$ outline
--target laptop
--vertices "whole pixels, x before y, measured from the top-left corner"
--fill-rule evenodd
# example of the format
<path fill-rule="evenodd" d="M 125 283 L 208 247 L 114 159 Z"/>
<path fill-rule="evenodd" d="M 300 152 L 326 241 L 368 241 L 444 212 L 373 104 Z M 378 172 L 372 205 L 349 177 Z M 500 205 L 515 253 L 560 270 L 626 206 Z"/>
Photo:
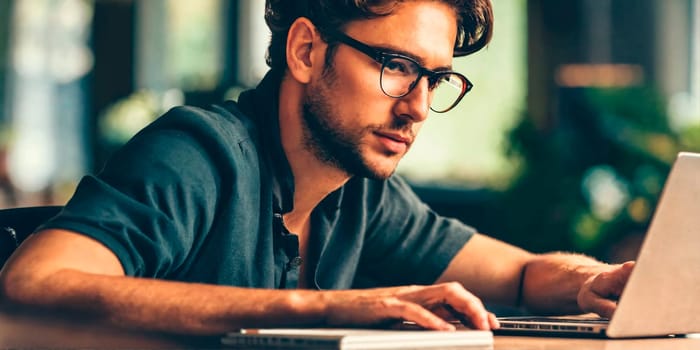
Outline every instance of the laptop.
<path fill-rule="evenodd" d="M 500 317 L 501 333 L 517 334 L 594 336 L 613 338 L 652 337 L 700 333 L 700 153 L 680 152 L 677 157 L 666 182 L 660 199 L 638 256 L 636 265 L 618 302 L 617 309 L 610 320 L 581 317 Z"/>
<path fill-rule="evenodd" d="M 270 328 L 268 329 L 244 329 L 226 334 L 221 340 L 222 345 L 230 347 L 240 347 L 248 349 L 318 349 L 346 350 L 361 349 L 410 349 L 447 348 L 492 349 L 493 337 L 491 331 L 473 330 L 441 331 L 414 330 L 345 329 L 321 328 Z"/>

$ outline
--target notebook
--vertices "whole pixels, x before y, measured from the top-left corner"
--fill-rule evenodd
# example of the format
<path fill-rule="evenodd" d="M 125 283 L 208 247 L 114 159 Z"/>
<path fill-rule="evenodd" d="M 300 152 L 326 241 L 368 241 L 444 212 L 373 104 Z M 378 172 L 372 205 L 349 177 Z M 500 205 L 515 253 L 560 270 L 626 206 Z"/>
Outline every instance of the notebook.
<path fill-rule="evenodd" d="M 665 336 L 700 333 L 700 154 L 681 152 L 675 160 L 638 256 L 636 265 L 620 298 L 614 316 L 609 320 L 580 317 L 572 320 L 565 318 L 554 318 L 508 317 L 500 318 L 501 332 L 529 334 L 566 335 L 589 335 L 616 338 Z"/>
<path fill-rule="evenodd" d="M 408 349 L 449 348 L 492 349 L 493 341 L 493 336 L 490 331 L 470 330 L 444 331 L 412 330 L 345 329 L 327 329 L 323 328 L 307 329 L 274 329 L 245 329 L 235 332 L 229 332 L 221 339 L 221 343 L 226 346 L 253 349 L 257 348 L 264 349 L 278 348 L 287 349 L 334 349 L 341 350 L 364 349 Z"/>

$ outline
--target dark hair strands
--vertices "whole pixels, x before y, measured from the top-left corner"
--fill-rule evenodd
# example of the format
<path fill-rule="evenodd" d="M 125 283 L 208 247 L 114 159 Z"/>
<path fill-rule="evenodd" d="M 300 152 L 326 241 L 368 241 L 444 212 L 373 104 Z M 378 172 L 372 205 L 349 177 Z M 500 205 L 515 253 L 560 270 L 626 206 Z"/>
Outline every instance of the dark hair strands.
<path fill-rule="evenodd" d="M 292 23 L 299 17 L 306 17 L 314 23 L 322 36 L 330 30 L 341 30 L 348 22 L 379 17 L 391 14 L 395 6 L 407 0 L 266 0 L 265 15 L 266 22 L 272 34 L 266 58 L 267 65 L 274 69 L 286 69 L 286 55 L 285 50 L 288 31 Z M 465 56 L 478 51 L 490 42 L 493 32 L 493 12 L 490 0 L 433 0 L 446 3 L 456 10 L 458 17 L 458 34 L 454 50 L 454 56 Z"/>

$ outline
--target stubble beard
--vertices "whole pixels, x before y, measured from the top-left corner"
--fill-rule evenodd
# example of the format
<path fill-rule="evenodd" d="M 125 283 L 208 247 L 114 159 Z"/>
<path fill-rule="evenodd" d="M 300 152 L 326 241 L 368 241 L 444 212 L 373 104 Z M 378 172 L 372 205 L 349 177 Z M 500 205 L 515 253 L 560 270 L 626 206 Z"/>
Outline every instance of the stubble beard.
<path fill-rule="evenodd" d="M 345 127 L 340 119 L 340 114 L 331 107 L 330 89 L 335 79 L 333 72 L 327 72 L 321 82 L 315 82 L 310 85 L 302 102 L 302 112 L 304 143 L 305 149 L 312 153 L 318 160 L 342 171 L 351 176 L 359 176 L 381 180 L 389 178 L 395 172 L 395 167 L 388 170 L 373 166 L 366 160 L 361 151 L 362 137 L 382 128 L 382 125 L 371 125 L 356 130 Z M 393 129 L 400 129 L 404 127 L 393 125 Z"/>

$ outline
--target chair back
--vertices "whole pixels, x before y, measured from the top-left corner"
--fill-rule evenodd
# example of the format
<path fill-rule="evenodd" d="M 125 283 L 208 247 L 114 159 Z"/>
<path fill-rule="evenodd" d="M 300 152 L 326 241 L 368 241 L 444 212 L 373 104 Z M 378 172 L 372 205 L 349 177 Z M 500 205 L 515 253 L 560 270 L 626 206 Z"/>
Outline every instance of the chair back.
<path fill-rule="evenodd" d="M 34 207 L 24 207 L 4 209 L 0 210 L 0 268 L 5 262 L 18 246 L 40 225 L 59 213 L 63 206 L 36 206 Z"/>

